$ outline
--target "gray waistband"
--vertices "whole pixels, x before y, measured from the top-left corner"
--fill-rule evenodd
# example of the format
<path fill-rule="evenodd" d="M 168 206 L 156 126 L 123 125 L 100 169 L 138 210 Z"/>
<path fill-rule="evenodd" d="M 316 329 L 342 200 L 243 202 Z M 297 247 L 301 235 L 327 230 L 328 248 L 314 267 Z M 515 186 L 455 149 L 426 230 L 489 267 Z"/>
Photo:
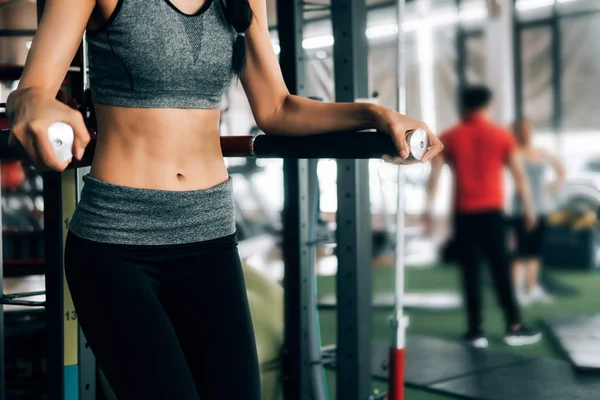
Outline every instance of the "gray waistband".
<path fill-rule="evenodd" d="M 133 188 L 107 183 L 86 175 L 80 201 L 70 222 L 69 229 L 78 236 L 91 240 L 108 243 L 139 245 L 157 245 L 190 243 L 215 239 L 233 234 L 236 230 L 233 197 L 233 187 L 231 179 L 210 189 L 187 191 L 169 191 Z"/>

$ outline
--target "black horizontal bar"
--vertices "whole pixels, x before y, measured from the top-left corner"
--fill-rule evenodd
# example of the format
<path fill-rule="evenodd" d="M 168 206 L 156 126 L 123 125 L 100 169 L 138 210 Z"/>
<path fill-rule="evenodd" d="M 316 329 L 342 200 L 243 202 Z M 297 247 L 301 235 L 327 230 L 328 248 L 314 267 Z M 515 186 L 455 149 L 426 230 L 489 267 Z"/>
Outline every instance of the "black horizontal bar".
<path fill-rule="evenodd" d="M 37 296 L 41 295 L 45 295 L 47 293 L 44 291 L 36 291 L 34 292 L 28 292 L 9 294 L 4 294 L 3 297 L 5 299 L 13 299 L 29 297 Z"/>
<path fill-rule="evenodd" d="M 32 37 L 36 34 L 36 30 L 18 29 L 17 29 L 0 29 L 0 37 Z"/>
<path fill-rule="evenodd" d="M 306 136 L 286 136 L 273 134 L 252 136 L 231 136 L 221 137 L 221 145 L 224 157 L 290 158 L 295 159 L 320 159 L 324 158 L 341 159 L 376 159 L 386 155 L 397 156 L 398 153 L 392 139 L 389 135 L 375 131 L 362 131 L 358 132 L 340 132 Z M 8 145 L 9 130 L 0 130 L 0 159 L 22 159 Z M 80 167 L 90 165 L 95 145 L 95 139 L 88 146 L 83 162 L 72 163 L 71 167 Z"/>
<path fill-rule="evenodd" d="M 254 142 L 254 151 L 257 158 L 277 158 L 310 159 L 330 158 L 335 159 L 376 159 L 386 155 L 397 156 L 398 153 L 391 137 L 384 133 L 373 131 L 362 131 L 358 132 L 341 132 L 307 136 L 258 135 Z"/>
<path fill-rule="evenodd" d="M 22 300 L 8 299 L 0 298 L 0 304 L 8 305 L 12 305 L 30 307 L 41 307 L 45 306 L 46 302 L 44 301 L 30 301 Z"/>

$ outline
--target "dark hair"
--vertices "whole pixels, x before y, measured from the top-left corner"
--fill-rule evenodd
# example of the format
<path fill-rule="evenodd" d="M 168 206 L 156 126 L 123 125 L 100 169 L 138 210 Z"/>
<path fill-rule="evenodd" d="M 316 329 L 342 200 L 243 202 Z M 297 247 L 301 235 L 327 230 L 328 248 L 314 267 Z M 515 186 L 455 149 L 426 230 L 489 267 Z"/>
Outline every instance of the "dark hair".
<path fill-rule="evenodd" d="M 488 106 L 491 102 L 493 95 L 491 91 L 488 87 L 481 85 L 477 85 L 475 86 L 471 86 L 464 89 L 461 94 L 460 103 L 462 114 L 466 116 L 474 112 L 479 111 Z"/>
<path fill-rule="evenodd" d="M 246 59 L 246 54 L 245 39 L 243 35 L 249 28 L 252 23 L 253 13 L 248 0 L 220 0 L 224 13 L 225 19 L 230 26 L 233 27 L 238 34 L 235 40 L 234 44 L 232 60 L 232 70 L 237 76 L 244 71 Z"/>

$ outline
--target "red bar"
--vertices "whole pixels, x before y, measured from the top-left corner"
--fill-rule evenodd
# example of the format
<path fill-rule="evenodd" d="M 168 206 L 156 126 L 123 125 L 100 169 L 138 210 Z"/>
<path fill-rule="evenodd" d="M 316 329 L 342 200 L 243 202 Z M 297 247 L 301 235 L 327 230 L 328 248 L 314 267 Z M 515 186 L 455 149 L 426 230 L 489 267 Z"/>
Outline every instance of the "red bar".
<path fill-rule="evenodd" d="M 221 142 L 222 152 L 225 157 L 252 157 L 251 150 L 251 143 L 253 136 L 251 135 L 241 135 L 239 136 L 229 136 L 221 137 Z"/>
<path fill-rule="evenodd" d="M 390 348 L 390 358 L 389 381 L 388 400 L 404 400 L 404 387 L 405 365 L 405 349 Z"/>

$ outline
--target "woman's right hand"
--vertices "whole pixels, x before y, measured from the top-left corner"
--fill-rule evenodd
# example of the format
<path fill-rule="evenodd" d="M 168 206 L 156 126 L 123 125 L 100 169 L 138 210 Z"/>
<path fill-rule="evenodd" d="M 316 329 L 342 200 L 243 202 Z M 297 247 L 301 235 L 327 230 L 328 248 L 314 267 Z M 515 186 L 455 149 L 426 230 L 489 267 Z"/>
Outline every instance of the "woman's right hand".
<path fill-rule="evenodd" d="M 48 137 L 48 127 L 55 122 L 63 122 L 69 124 L 74 130 L 74 140 L 72 152 L 77 161 L 82 159 L 86 147 L 90 140 L 90 135 L 80 112 L 62 103 L 45 91 L 34 88 L 27 88 L 14 91 L 7 100 L 7 112 L 11 126 L 11 132 L 9 138 L 9 146 L 16 151 L 23 153 L 36 168 L 41 171 L 48 170 L 63 171 L 71 161 L 62 161 L 56 155 Z"/>

